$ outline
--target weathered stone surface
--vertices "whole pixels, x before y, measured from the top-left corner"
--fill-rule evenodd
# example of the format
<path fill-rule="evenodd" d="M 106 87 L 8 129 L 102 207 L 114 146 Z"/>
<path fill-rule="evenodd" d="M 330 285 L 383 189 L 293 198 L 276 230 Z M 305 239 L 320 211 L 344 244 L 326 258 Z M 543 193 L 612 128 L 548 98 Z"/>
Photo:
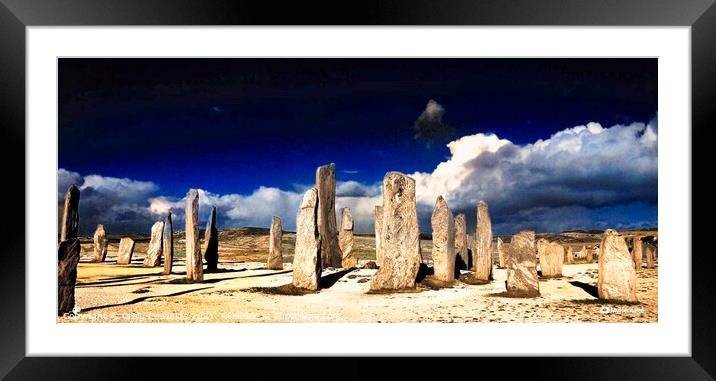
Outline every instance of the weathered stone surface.
<path fill-rule="evenodd" d="M 266 268 L 278 270 L 283 269 L 282 243 L 282 225 L 280 217 L 273 216 L 269 234 L 269 250 Z"/>
<path fill-rule="evenodd" d="M 434 279 L 444 282 L 453 282 L 455 274 L 455 261 L 456 257 L 455 248 L 455 225 L 453 215 L 449 208 L 447 203 L 442 196 L 438 196 L 431 218 L 432 232 L 432 250 L 431 254 L 433 262 L 434 275 Z"/>
<path fill-rule="evenodd" d="M 461 213 L 456 216 L 454 220 L 455 236 L 455 250 L 456 260 L 459 255 L 460 260 L 465 267 L 463 269 L 467 270 L 469 259 L 467 232 L 466 216 Z"/>
<path fill-rule="evenodd" d="M 388 172 L 385 176 L 383 182 L 383 220 L 381 238 L 382 264 L 371 280 L 370 289 L 374 291 L 383 290 L 396 290 L 415 287 L 415 283 L 421 260 L 417 211 L 415 195 L 415 180 L 399 172 Z"/>
<path fill-rule="evenodd" d="M 203 257 L 207 264 L 207 271 L 213 271 L 218 269 L 218 232 L 216 224 L 216 207 L 212 207 L 209 219 L 206 225 L 204 239 L 204 252 Z"/>
<path fill-rule="evenodd" d="M 378 205 L 375 208 L 374 217 L 375 215 L 375 225 L 374 223 L 375 231 L 375 239 L 376 257 L 376 261 L 377 266 L 381 266 L 382 262 L 381 237 L 383 217 L 383 210 L 382 206 Z"/>
<path fill-rule="evenodd" d="M 587 256 L 587 250 L 585 246 L 582 246 L 581 250 L 576 254 L 576 258 L 580 260 L 586 260 Z"/>
<path fill-rule="evenodd" d="M 479 201 L 477 209 L 477 221 L 475 237 L 475 251 L 473 255 L 473 269 L 474 273 L 473 277 L 475 281 L 483 281 L 487 282 L 491 279 L 492 267 L 492 228 L 487 205 L 484 201 Z"/>
<path fill-rule="evenodd" d="M 296 237 L 295 252 L 293 260 L 293 285 L 299 288 L 311 290 L 317 290 L 319 286 L 319 280 L 322 272 L 321 259 L 321 244 L 317 224 L 318 194 L 317 189 L 313 188 L 307 191 L 304 195 L 297 218 L 296 225 Z"/>
<path fill-rule="evenodd" d="M 623 237 L 615 230 L 607 229 L 604 234 L 600 246 L 600 254 L 598 260 L 598 294 L 600 299 L 631 302 L 636 302 L 636 273 L 633 262 L 633 258 L 629 251 L 626 243 Z"/>
<path fill-rule="evenodd" d="M 58 316 L 73 310 L 75 306 L 75 300 L 74 293 L 77 274 L 77 266 L 80 256 L 80 243 L 78 238 L 72 238 L 71 239 L 60 242 L 58 250 Z"/>
<path fill-rule="evenodd" d="M 566 255 L 566 263 L 571 264 L 574 262 L 574 255 L 572 246 L 567 246 Z"/>
<path fill-rule="evenodd" d="M 541 272 L 543 278 L 548 278 L 561 277 L 562 273 L 564 254 L 564 250 L 561 244 L 550 242 L 544 239 L 539 239 L 537 246 L 537 250 Z"/>
<path fill-rule="evenodd" d="M 508 247 L 508 253 L 507 274 L 506 287 L 508 295 L 518 297 L 536 297 L 540 295 L 536 264 L 535 236 L 533 231 L 522 231 L 512 236 L 511 241 Z"/>
<path fill-rule="evenodd" d="M 498 264 L 500 268 L 505 268 L 507 264 L 506 260 L 507 260 L 505 251 L 505 245 L 500 237 L 497 237 L 496 242 L 496 247 L 498 254 Z"/>
<path fill-rule="evenodd" d="M 593 261 L 593 256 L 594 250 L 588 249 L 586 249 L 586 259 L 587 263 L 592 263 Z"/>
<path fill-rule="evenodd" d="M 60 241 L 64 241 L 73 238 L 77 238 L 79 223 L 79 209 L 80 191 L 75 185 L 71 185 L 66 192 L 63 215 L 61 225 L 61 230 Z"/>
<path fill-rule="evenodd" d="M 170 211 L 165 220 L 164 226 L 163 237 L 163 250 L 164 269 L 162 273 L 163 275 L 167 275 L 171 274 L 172 267 L 173 261 L 174 250 L 173 241 L 173 230 L 172 215 Z"/>
<path fill-rule="evenodd" d="M 118 250 L 117 264 L 124 265 L 130 264 L 132 259 L 135 244 L 134 240 L 128 237 L 124 237 L 120 239 Z"/>
<path fill-rule="evenodd" d="M 467 266 L 469 270 L 473 270 L 472 269 L 474 265 L 474 259 L 473 259 L 475 251 L 475 247 L 476 243 L 475 236 L 474 234 L 468 234 L 467 236 L 468 252 L 468 259 Z"/>
<path fill-rule="evenodd" d="M 108 246 L 108 238 L 104 226 L 99 223 L 94 234 L 93 239 L 94 247 L 93 245 L 94 259 L 95 262 L 103 262 L 106 258 Z"/>
<path fill-rule="evenodd" d="M 151 229 L 151 235 L 150 240 L 147 251 L 147 255 L 143 262 L 143 267 L 158 267 L 161 263 L 161 255 L 163 247 L 163 241 L 164 221 L 159 221 L 154 223 Z"/>
<path fill-rule="evenodd" d="M 200 247 L 200 240 L 198 223 L 199 195 L 196 190 L 190 190 L 187 194 L 185 217 L 186 257 L 186 275 L 188 280 L 198 282 L 203 281 L 203 262 Z"/>
<path fill-rule="evenodd" d="M 655 246 L 652 245 L 647 243 L 647 244 L 643 245 L 645 246 L 646 268 L 649 269 L 653 269 L 655 264 L 655 254 L 656 250 Z"/>
<path fill-rule="evenodd" d="M 632 256 L 634 264 L 634 268 L 638 270 L 642 268 L 643 256 L 644 251 L 643 248 L 642 241 L 641 237 L 634 237 L 633 239 Z"/>
<path fill-rule="evenodd" d="M 318 194 L 318 228 L 321 239 L 321 252 L 322 258 L 321 262 L 323 268 L 332 267 L 341 267 L 342 263 L 342 255 L 338 241 L 338 232 L 336 220 L 335 203 L 336 191 L 335 168 L 335 164 L 331 163 L 317 168 L 316 175 L 316 187 Z"/>
<path fill-rule="evenodd" d="M 353 235 L 354 222 L 349 208 L 341 208 L 341 224 L 339 234 L 339 243 L 342 254 L 342 268 L 349 268 L 357 266 L 358 260 L 353 252 L 354 234 Z"/>

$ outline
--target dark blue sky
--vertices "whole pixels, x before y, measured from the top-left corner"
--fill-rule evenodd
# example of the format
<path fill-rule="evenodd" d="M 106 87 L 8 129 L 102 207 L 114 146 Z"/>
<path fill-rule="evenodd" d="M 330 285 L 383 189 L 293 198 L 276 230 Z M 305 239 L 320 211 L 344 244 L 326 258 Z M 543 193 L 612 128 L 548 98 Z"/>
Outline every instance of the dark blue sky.
<path fill-rule="evenodd" d="M 249 194 L 261 185 L 289 189 L 313 182 L 316 166 L 331 162 L 336 163 L 339 180 L 352 180 L 371 185 L 381 179 L 387 170 L 430 172 L 450 155 L 445 143 L 466 135 L 492 132 L 519 145 L 549 138 L 554 132 L 595 121 L 605 126 L 651 121 L 657 114 L 657 59 L 66 59 L 59 59 L 59 167 L 85 175 L 95 174 L 155 182 L 161 195 L 182 197 L 190 187 L 198 187 L 220 194 Z M 416 139 L 415 122 L 432 99 L 444 108 L 441 136 Z"/>

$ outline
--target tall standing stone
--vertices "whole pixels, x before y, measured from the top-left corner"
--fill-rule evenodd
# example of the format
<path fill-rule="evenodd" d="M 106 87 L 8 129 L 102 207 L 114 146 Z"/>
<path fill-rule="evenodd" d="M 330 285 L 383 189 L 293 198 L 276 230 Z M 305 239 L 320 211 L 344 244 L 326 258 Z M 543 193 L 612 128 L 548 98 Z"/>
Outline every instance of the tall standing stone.
<path fill-rule="evenodd" d="M 293 262 L 293 285 L 299 288 L 311 290 L 317 290 L 319 286 L 319 280 L 322 272 L 321 259 L 321 238 L 318 232 L 317 220 L 318 198 L 318 193 L 316 189 L 312 188 L 307 191 L 304 195 L 297 218 L 296 225 L 296 240 L 294 257 Z"/>
<path fill-rule="evenodd" d="M 487 204 L 483 201 L 479 201 L 477 209 L 477 221 L 475 237 L 475 252 L 473 256 L 473 270 L 474 272 L 473 279 L 478 282 L 483 282 L 487 283 L 491 279 L 492 267 L 492 227 Z"/>
<path fill-rule="evenodd" d="M 586 246 L 583 245 L 577 256 L 577 259 L 583 260 L 581 259 L 586 259 L 587 255 L 587 253 Z"/>
<path fill-rule="evenodd" d="M 633 257 L 634 267 L 638 270 L 642 268 L 643 254 L 644 250 L 643 249 L 642 241 L 641 237 L 633 237 L 632 259 Z"/>
<path fill-rule="evenodd" d="M 376 260 L 376 264 L 381 267 L 382 263 L 381 237 L 383 218 L 383 209 L 381 205 L 377 205 L 374 212 L 375 220 L 375 225 L 374 223 L 375 231 L 375 240 Z"/>
<path fill-rule="evenodd" d="M 564 254 L 564 250 L 563 246 L 557 243 L 548 241 L 544 239 L 539 239 L 537 246 L 537 250 L 542 276 L 544 278 L 550 278 L 561 277 L 562 273 Z"/>
<path fill-rule="evenodd" d="M 280 217 L 273 216 L 269 234 L 269 251 L 266 268 L 268 269 L 279 270 L 283 268 L 282 244 L 281 246 L 282 238 L 282 225 Z"/>
<path fill-rule="evenodd" d="M 419 232 L 415 192 L 415 180 L 399 172 L 388 172 L 385 176 L 383 182 L 383 220 L 381 236 L 381 248 L 383 255 L 382 265 L 372 278 L 370 286 L 371 291 L 414 288 L 417 275 L 421 262 L 421 256 L 419 242 Z"/>
<path fill-rule="evenodd" d="M 218 232 L 216 224 L 216 207 L 212 207 L 209 219 L 206 226 L 204 238 L 205 242 L 204 249 L 204 254 L 203 256 L 207 264 L 207 271 L 217 270 L 218 266 Z"/>
<path fill-rule="evenodd" d="M 195 190 L 190 190 L 187 194 L 187 200 L 185 214 L 186 218 L 185 220 L 186 274 L 188 280 L 200 282 L 203 281 L 203 264 L 199 241 L 198 213 L 199 205 L 199 193 Z"/>
<path fill-rule="evenodd" d="M 70 239 L 61 241 L 58 248 L 58 271 L 57 275 L 58 287 L 58 316 L 73 310 L 75 306 L 75 286 L 77 274 L 77 266 L 80 256 L 80 243 L 78 238 L 71 238 Z"/>
<path fill-rule="evenodd" d="M 432 230 L 432 256 L 435 279 L 444 282 L 453 282 L 455 273 L 455 261 L 456 257 L 455 250 L 455 227 L 453 215 L 449 208 L 447 203 L 442 196 L 438 196 L 431 218 Z"/>
<path fill-rule="evenodd" d="M 456 216 L 454 220 L 455 236 L 455 254 L 457 259 L 458 255 L 465 266 L 463 269 L 467 269 L 469 261 L 468 244 L 467 235 L 467 231 L 466 216 L 461 213 Z"/>
<path fill-rule="evenodd" d="M 566 263 L 571 264 L 573 263 L 574 259 L 573 249 L 572 246 L 567 246 L 566 255 Z"/>
<path fill-rule="evenodd" d="M 536 266 L 535 235 L 533 231 L 522 231 L 512 236 L 508 249 L 507 277 L 506 284 L 507 294 L 511 296 L 520 297 L 536 297 L 540 295 L 539 288 L 539 283 Z"/>
<path fill-rule="evenodd" d="M 645 245 L 646 267 L 648 269 L 653 269 L 655 264 L 655 254 L 656 248 L 652 245 L 648 243 Z"/>
<path fill-rule="evenodd" d="M 592 263 L 593 261 L 593 250 L 589 249 L 586 249 L 586 259 L 587 263 Z"/>
<path fill-rule="evenodd" d="M 93 237 L 93 242 L 94 262 L 103 262 L 106 258 L 107 253 L 108 249 L 108 238 L 104 226 L 99 223 Z"/>
<path fill-rule="evenodd" d="M 143 262 L 143 267 L 156 267 L 160 265 L 161 261 L 161 255 L 163 247 L 163 241 L 164 221 L 159 221 L 154 223 L 151 229 L 151 234 L 150 241 L 148 246 L 147 255 Z"/>
<path fill-rule="evenodd" d="M 173 248 L 173 234 L 172 215 L 170 211 L 165 220 L 164 226 L 163 239 L 163 249 L 164 271 L 161 273 L 164 275 L 170 275 L 172 268 L 174 252 Z"/>
<path fill-rule="evenodd" d="M 504 244 L 501 238 L 497 236 L 496 242 L 496 246 L 498 254 L 498 263 L 500 268 L 505 268 L 507 263 L 506 262 L 506 256 Z"/>
<path fill-rule="evenodd" d="M 636 302 L 636 271 L 634 267 L 633 258 L 629 251 L 625 240 L 616 230 L 608 229 L 604 234 L 600 246 L 600 254 L 598 260 L 598 294 L 600 299 L 631 302 Z"/>
<path fill-rule="evenodd" d="M 316 175 L 316 187 L 318 194 L 318 227 L 321 238 L 321 246 L 322 264 L 323 268 L 332 267 L 341 267 L 342 259 L 342 255 L 338 242 L 335 206 L 336 189 L 335 170 L 335 164 L 331 163 L 317 168 Z"/>
<path fill-rule="evenodd" d="M 131 263 L 133 252 L 135 245 L 135 241 L 128 237 L 124 237 L 120 239 L 118 250 L 117 264 L 123 265 L 127 265 Z"/>
<path fill-rule="evenodd" d="M 62 220 L 60 241 L 64 241 L 73 238 L 77 238 L 79 223 L 79 209 L 80 191 L 75 185 L 71 185 L 67 190 L 64 203 L 64 210 Z"/>
<path fill-rule="evenodd" d="M 349 268 L 357 266 L 358 260 L 353 252 L 354 236 L 353 232 L 354 228 L 354 221 L 350 209 L 346 207 L 341 209 L 341 223 L 339 235 L 339 244 L 342 255 L 342 268 Z"/>

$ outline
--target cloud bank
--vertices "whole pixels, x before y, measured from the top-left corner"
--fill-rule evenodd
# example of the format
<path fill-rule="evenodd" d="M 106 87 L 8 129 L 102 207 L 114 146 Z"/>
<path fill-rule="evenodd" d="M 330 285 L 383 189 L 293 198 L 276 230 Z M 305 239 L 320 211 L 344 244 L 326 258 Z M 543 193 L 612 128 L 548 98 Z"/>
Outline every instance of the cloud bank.
<path fill-rule="evenodd" d="M 476 134 L 462 137 L 447 143 L 451 156 L 430 172 L 416 172 L 409 175 L 416 179 L 419 217 L 422 231 L 430 231 L 430 217 L 436 197 L 443 194 L 454 214 L 466 213 L 469 226 L 474 227 L 476 203 L 482 199 L 488 203 L 496 232 L 506 235 L 521 229 L 532 229 L 542 232 L 574 229 L 635 228 L 656 225 L 657 187 L 657 144 L 658 126 L 656 119 L 647 124 L 636 123 L 605 128 L 595 122 L 557 132 L 548 138 L 524 145 L 518 145 L 492 134 Z M 79 185 L 81 191 L 80 214 L 80 229 L 83 234 L 91 234 L 98 223 L 104 223 L 110 233 L 147 232 L 154 221 L 162 219 L 170 210 L 175 216 L 175 229 L 183 230 L 185 199 L 160 194 L 157 185 L 151 182 L 92 175 L 83 176 L 70 170 L 58 169 L 58 206 L 62 203 L 66 189 L 71 184 Z M 269 227 L 272 216 L 281 216 L 285 230 L 295 230 L 295 220 L 302 194 L 298 189 L 286 190 L 263 185 L 249 194 L 215 194 L 200 188 L 200 222 L 206 221 L 211 206 L 217 206 L 219 227 L 252 226 Z M 373 207 L 381 202 L 381 182 L 366 184 L 354 181 L 342 181 L 338 178 L 336 208 L 351 207 L 358 233 L 373 233 Z M 441 124 L 442 106 L 429 103 L 421 118 Z"/>

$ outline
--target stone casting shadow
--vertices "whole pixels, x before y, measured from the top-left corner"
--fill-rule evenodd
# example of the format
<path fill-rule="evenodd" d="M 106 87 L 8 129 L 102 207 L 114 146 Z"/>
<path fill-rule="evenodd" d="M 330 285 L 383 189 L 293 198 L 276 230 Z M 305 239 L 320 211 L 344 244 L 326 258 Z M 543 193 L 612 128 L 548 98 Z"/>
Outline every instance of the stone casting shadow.
<path fill-rule="evenodd" d="M 319 289 L 326 289 L 332 287 L 340 279 L 345 275 L 353 271 L 357 270 L 357 267 L 354 267 L 346 269 L 328 275 L 322 276 L 319 280 Z"/>
<path fill-rule="evenodd" d="M 569 283 L 574 286 L 579 287 L 592 296 L 596 298 L 599 298 L 598 292 L 598 288 L 597 287 L 583 282 L 577 281 L 570 281 Z"/>

